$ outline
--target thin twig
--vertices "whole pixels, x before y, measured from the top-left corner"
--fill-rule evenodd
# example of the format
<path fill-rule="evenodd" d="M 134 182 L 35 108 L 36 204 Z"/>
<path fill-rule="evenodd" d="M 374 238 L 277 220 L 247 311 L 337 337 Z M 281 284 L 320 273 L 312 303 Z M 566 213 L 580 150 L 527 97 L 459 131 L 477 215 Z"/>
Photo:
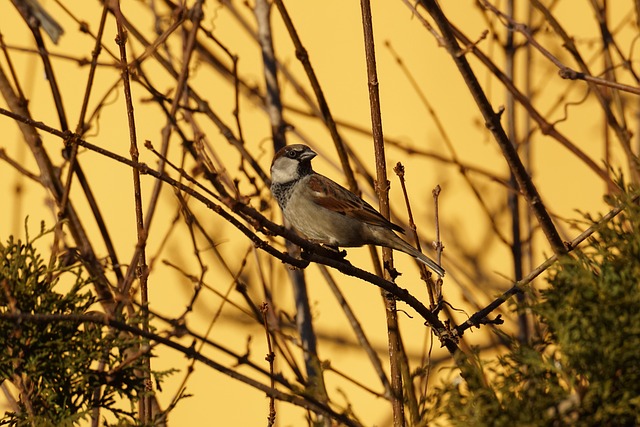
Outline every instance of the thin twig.
<path fill-rule="evenodd" d="M 142 204 L 142 195 L 140 177 L 140 170 L 132 169 L 134 193 L 134 199 L 137 237 L 136 252 L 140 254 L 139 258 L 129 266 L 127 277 L 132 277 L 131 271 L 135 271 L 135 276 L 139 279 L 140 288 L 142 328 L 145 332 L 149 332 L 148 268 L 146 254 L 146 244 L 149 228 L 145 227 Z M 121 22 L 121 13 L 119 0 L 113 0 L 110 6 L 116 17 L 117 35 L 116 40 L 120 53 L 122 79 L 124 91 L 128 124 L 131 161 L 138 164 L 139 154 L 135 120 L 127 56 L 127 34 Z M 145 391 L 141 397 L 139 415 L 140 420 L 143 424 L 150 423 L 153 418 L 152 410 L 153 384 L 151 380 L 151 366 L 149 353 L 144 352 L 142 364 L 145 369 L 138 374 L 144 379 Z M 121 284 L 120 291 L 127 297 L 129 292 L 128 284 L 132 282 L 128 280 Z M 141 342 L 141 348 L 147 347 L 147 343 Z"/>
<path fill-rule="evenodd" d="M 360 0 L 367 70 L 367 79 L 369 91 L 370 110 L 372 125 L 372 132 L 376 164 L 376 191 L 379 202 L 380 213 L 388 219 L 390 214 L 388 197 L 389 183 L 386 173 L 386 163 L 380 106 L 379 87 L 376 64 L 371 7 L 369 0 Z M 403 351 L 396 307 L 396 301 L 394 297 L 382 291 L 383 300 L 385 303 L 389 352 L 391 387 L 392 393 L 391 400 L 393 412 L 393 422 L 395 427 L 405 427 L 404 400 L 402 370 L 403 358 L 406 362 L 406 355 Z M 383 247 L 384 279 L 392 281 L 393 261 L 391 249 Z M 415 394 L 407 392 L 407 399 L 413 399 Z M 410 378 L 405 378 L 406 386 L 412 384 Z M 412 411 L 412 418 L 415 422 L 414 415 Z"/>
<path fill-rule="evenodd" d="M 269 369 L 271 380 L 270 387 L 275 390 L 274 369 L 274 361 L 276 356 L 272 349 L 271 334 L 268 324 L 267 315 L 268 315 L 269 307 L 267 303 L 263 303 L 261 310 L 263 314 L 263 321 L 267 345 L 268 351 L 267 355 L 265 358 L 269 364 Z M 274 396 L 270 396 L 269 403 L 268 426 L 271 427 L 275 424 L 276 419 L 275 400 Z"/>

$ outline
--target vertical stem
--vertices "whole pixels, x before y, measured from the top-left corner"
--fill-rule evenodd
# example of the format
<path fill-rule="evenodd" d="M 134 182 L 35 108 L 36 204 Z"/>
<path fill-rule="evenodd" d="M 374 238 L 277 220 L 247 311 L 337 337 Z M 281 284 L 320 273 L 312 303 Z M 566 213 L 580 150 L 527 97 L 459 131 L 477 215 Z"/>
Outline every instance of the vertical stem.
<path fill-rule="evenodd" d="M 267 109 L 271 124 L 275 152 L 286 145 L 286 126 L 282 113 L 282 105 L 278 81 L 277 66 L 270 21 L 271 13 L 271 4 L 266 0 L 256 0 L 254 12 L 258 25 L 258 39 L 261 47 L 263 60 L 267 99 Z M 317 353 L 317 344 L 316 335 L 313 327 L 312 318 L 304 272 L 297 269 L 288 271 L 293 289 L 296 311 L 296 326 L 300 336 L 307 375 L 307 392 L 316 399 L 323 403 L 328 402 L 321 365 Z M 295 245 L 286 240 L 287 252 L 295 257 L 299 250 Z M 329 418 L 317 413 L 317 424 L 329 426 L 331 422 Z"/>
<path fill-rule="evenodd" d="M 531 136 L 532 132 L 531 129 L 532 121 L 527 113 L 523 118 L 523 134 L 526 138 L 522 141 L 523 147 L 522 152 L 523 162 L 530 174 L 533 174 L 532 169 L 532 152 L 531 147 L 532 143 Z M 524 73 L 524 92 L 528 99 L 534 100 L 532 84 L 533 51 L 530 44 L 526 43 L 523 47 L 525 51 L 525 63 L 523 67 Z M 530 210 L 526 210 L 524 218 L 525 223 L 524 226 L 526 230 L 526 246 L 527 270 L 533 269 L 533 243 L 532 239 L 533 229 L 532 215 Z M 531 25 L 532 21 L 532 6 L 528 3 L 526 12 L 527 16 L 527 25 Z"/>
<path fill-rule="evenodd" d="M 271 10 L 271 5 L 265 0 L 258 0 L 255 5 L 254 11 L 258 25 L 258 40 L 261 48 L 264 70 L 264 74 L 266 89 L 266 106 L 271 126 L 275 152 L 286 145 L 285 131 L 286 127 L 282 115 L 282 105 L 279 87 L 276 61 L 270 24 Z"/>
<path fill-rule="evenodd" d="M 137 233 L 137 246 L 140 254 L 136 265 L 130 267 L 135 269 L 140 282 L 140 288 L 142 323 L 142 330 L 148 332 L 149 328 L 148 305 L 149 307 L 147 282 L 148 274 L 148 267 L 146 263 L 146 246 L 147 232 L 144 224 L 140 178 L 140 171 L 136 168 L 132 168 L 133 176 L 135 209 Z M 136 128 L 126 47 L 127 39 L 127 33 L 122 24 L 120 5 L 119 1 L 113 1 L 113 5 L 116 18 L 117 30 L 116 42 L 120 51 L 120 61 L 127 113 L 130 143 L 130 154 L 133 162 L 138 163 L 139 159 L 139 153 L 137 142 Z M 144 424 L 149 424 L 152 419 L 152 411 L 151 407 L 153 391 L 150 376 L 150 357 L 145 353 L 143 361 L 144 368 L 141 374 L 145 381 L 145 389 L 140 397 L 140 409 L 139 413 L 140 421 Z"/>
<path fill-rule="evenodd" d="M 507 191 L 507 203 L 511 216 L 511 224 L 512 236 L 511 249 L 514 271 L 514 281 L 521 281 L 523 274 L 523 267 L 522 263 L 523 259 L 520 214 L 519 199 L 518 194 L 512 191 Z M 516 105 L 512 91 L 506 90 L 506 98 L 507 135 L 515 150 L 517 150 Z M 505 73 L 510 80 L 515 81 L 515 57 L 516 49 L 514 43 L 514 32 L 512 28 L 508 27 L 505 48 Z M 525 311 L 518 314 L 519 332 L 519 338 L 521 342 L 528 342 L 528 323 Z M 507 15 L 513 18 L 515 13 L 514 4 L 514 0 L 507 0 Z M 511 188 L 517 188 L 517 183 L 516 178 L 512 170 L 510 176 L 509 183 Z M 524 293 L 518 293 L 517 297 L 519 305 L 523 303 L 525 298 Z"/>
<path fill-rule="evenodd" d="M 260 309 L 263 317 L 263 323 L 268 350 L 266 359 L 269 363 L 270 383 L 270 388 L 275 389 L 275 385 L 274 362 L 276 355 L 273 349 L 271 338 L 271 333 L 269 327 L 268 316 L 269 306 L 266 302 L 261 305 Z M 270 396 L 269 403 L 268 427 L 272 427 L 275 425 L 276 417 L 275 400 L 273 396 Z"/>
<path fill-rule="evenodd" d="M 379 86 L 377 74 L 371 9 L 370 0 L 361 0 L 361 5 L 367 72 L 373 139 L 376 162 L 376 172 L 377 176 L 376 191 L 378 195 L 380 211 L 385 218 L 389 218 L 390 211 L 388 197 L 389 184 L 386 173 L 386 164 L 380 107 Z M 388 333 L 388 345 L 390 361 L 393 417 L 394 427 L 404 427 L 405 421 L 403 395 L 402 364 L 402 347 L 396 308 L 396 300 L 394 296 L 383 291 L 383 298 L 385 303 Z M 383 273 L 386 280 L 393 280 L 390 273 L 393 269 L 392 251 L 388 248 L 382 248 L 384 269 Z"/>
<path fill-rule="evenodd" d="M 109 7 L 105 4 L 103 8 L 97 36 L 93 51 L 90 69 L 80 114 L 76 128 L 76 134 L 82 135 L 86 127 L 85 124 L 86 115 L 98 61 L 102 46 L 102 39 L 104 32 Z M 94 404 L 91 414 L 91 427 L 98 427 L 100 420 L 100 406 L 96 404 L 99 400 L 102 392 L 102 386 L 95 386 L 92 396 Z M 78 143 L 71 146 L 72 151 L 69 157 L 69 171 L 68 180 L 65 187 L 65 195 L 69 195 L 70 186 L 78 151 Z M 107 242 L 107 247 L 114 265 L 114 270 L 121 284 L 123 278 L 118 259 L 109 239 Z M 98 364 L 97 371 L 102 373 L 107 364 L 108 358 L 104 353 Z"/>

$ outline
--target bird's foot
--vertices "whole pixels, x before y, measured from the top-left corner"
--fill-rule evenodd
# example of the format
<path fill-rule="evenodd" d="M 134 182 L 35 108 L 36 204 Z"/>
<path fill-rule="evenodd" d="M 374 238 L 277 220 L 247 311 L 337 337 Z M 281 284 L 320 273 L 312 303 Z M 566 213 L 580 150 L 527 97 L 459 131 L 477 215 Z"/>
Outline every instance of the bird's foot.
<path fill-rule="evenodd" d="M 344 259 L 345 258 L 347 254 L 346 250 L 340 250 L 338 246 L 335 246 L 323 244 L 322 246 L 331 252 Z"/>

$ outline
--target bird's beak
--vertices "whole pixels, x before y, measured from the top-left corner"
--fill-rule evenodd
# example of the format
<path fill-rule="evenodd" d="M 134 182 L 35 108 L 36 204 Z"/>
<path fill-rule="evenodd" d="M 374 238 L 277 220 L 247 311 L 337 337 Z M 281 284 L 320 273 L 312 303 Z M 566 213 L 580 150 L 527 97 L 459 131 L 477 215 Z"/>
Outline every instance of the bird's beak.
<path fill-rule="evenodd" d="M 309 149 L 300 155 L 300 159 L 301 161 L 305 161 L 310 160 L 317 156 L 317 153 L 310 149 Z"/>

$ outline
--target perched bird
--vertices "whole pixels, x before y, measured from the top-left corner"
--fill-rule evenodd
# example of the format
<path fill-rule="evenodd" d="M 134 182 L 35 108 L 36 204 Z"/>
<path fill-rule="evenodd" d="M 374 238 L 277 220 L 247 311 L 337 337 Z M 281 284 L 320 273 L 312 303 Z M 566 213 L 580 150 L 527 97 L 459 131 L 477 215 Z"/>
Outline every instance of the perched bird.
<path fill-rule="evenodd" d="M 294 144 L 283 148 L 275 154 L 271 167 L 271 191 L 283 212 L 284 216 L 295 229 L 311 241 L 334 247 L 355 247 L 370 244 L 392 248 L 409 254 L 436 272 L 439 276 L 443 276 L 445 272 L 443 268 L 399 237 L 394 231 L 404 233 L 403 229 L 385 218 L 369 204 L 355 194 L 328 178 L 313 171 L 310 161 L 318 154 L 306 145 Z"/>

